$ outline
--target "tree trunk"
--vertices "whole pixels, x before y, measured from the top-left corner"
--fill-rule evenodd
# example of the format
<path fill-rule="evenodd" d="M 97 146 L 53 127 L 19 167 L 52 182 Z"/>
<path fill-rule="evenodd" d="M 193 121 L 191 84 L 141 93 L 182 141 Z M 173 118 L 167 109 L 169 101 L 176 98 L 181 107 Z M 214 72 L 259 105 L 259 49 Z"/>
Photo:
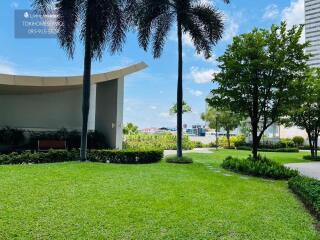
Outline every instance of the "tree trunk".
<path fill-rule="evenodd" d="M 307 132 L 308 136 L 309 144 L 310 149 L 311 157 L 315 157 L 314 156 L 315 152 L 314 154 L 314 149 L 312 137 L 310 132 L 308 130 Z"/>
<path fill-rule="evenodd" d="M 258 139 L 258 124 L 256 120 L 253 120 L 252 123 L 252 150 L 253 158 L 256 159 L 258 158 L 258 148 L 259 144 Z"/>
<path fill-rule="evenodd" d="M 226 130 L 226 134 L 228 146 L 229 149 L 231 147 L 230 140 L 230 130 Z"/>
<path fill-rule="evenodd" d="M 315 159 L 317 159 L 318 145 L 318 136 L 316 133 L 314 141 L 314 155 Z"/>
<path fill-rule="evenodd" d="M 260 139 L 259 139 L 258 135 L 259 119 L 258 114 L 259 108 L 258 110 L 259 98 L 259 92 L 258 85 L 254 83 L 253 94 L 252 113 L 251 121 L 252 129 L 252 151 L 253 157 L 254 159 L 258 159 L 258 148 Z"/>
<path fill-rule="evenodd" d="M 87 24 L 85 44 L 84 70 L 83 83 L 83 92 L 82 113 L 83 117 L 82 122 L 81 146 L 80 156 L 82 162 L 87 160 L 87 140 L 88 124 L 88 120 L 90 101 L 90 96 L 91 74 L 91 28 L 90 24 Z"/>
<path fill-rule="evenodd" d="M 182 124 L 183 104 L 183 85 L 182 81 L 183 67 L 183 61 L 182 34 L 182 28 L 180 20 L 178 16 L 177 24 L 178 24 L 177 28 L 178 32 L 178 74 L 177 95 L 177 156 L 178 158 L 182 158 Z"/>

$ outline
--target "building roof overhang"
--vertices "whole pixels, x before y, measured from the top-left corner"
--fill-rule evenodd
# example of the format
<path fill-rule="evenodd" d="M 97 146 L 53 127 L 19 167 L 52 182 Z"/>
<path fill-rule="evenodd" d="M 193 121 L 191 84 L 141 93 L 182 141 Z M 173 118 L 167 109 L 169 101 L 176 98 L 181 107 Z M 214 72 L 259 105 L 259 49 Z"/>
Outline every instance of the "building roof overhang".
<path fill-rule="evenodd" d="M 81 87 L 83 82 L 83 76 L 62 76 L 56 77 L 28 76 L 16 75 L 0 74 L 0 94 L 30 94 L 48 92 L 52 92 L 77 88 Z M 118 79 L 142 70 L 148 67 L 144 62 L 139 62 L 141 63 L 131 65 L 127 67 L 100 74 L 92 74 L 91 79 L 92 84 L 96 84 L 112 80 Z"/>

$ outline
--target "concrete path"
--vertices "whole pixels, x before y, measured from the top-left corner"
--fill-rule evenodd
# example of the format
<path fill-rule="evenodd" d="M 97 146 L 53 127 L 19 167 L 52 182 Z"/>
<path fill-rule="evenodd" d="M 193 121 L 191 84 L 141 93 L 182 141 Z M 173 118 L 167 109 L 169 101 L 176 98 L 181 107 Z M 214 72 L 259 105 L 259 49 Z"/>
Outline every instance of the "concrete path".
<path fill-rule="evenodd" d="M 192 150 L 184 150 L 183 153 L 212 153 L 212 150 L 215 150 L 215 148 L 196 148 Z M 176 153 L 176 150 L 165 150 L 164 152 L 164 156 L 173 155 L 177 154 Z"/>
<path fill-rule="evenodd" d="M 318 179 L 320 180 L 320 162 L 311 162 L 309 163 L 295 163 L 285 164 L 285 166 L 289 167 L 289 168 L 298 170 L 302 175 Z"/>

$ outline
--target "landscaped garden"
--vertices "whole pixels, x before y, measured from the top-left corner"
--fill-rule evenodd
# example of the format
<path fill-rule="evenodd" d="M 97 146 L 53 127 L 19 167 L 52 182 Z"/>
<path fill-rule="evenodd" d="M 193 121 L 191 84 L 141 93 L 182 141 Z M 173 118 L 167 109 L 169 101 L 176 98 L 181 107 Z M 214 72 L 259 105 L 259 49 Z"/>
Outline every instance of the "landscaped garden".
<path fill-rule="evenodd" d="M 198 239 L 319 239 L 315 227 L 316 221 L 305 209 L 301 203 L 288 188 L 286 181 L 268 180 L 236 174 L 222 169 L 220 165 L 227 155 L 245 156 L 250 152 L 230 150 L 220 150 L 211 154 L 188 154 L 195 162 L 189 165 L 169 164 L 164 162 L 142 165 L 127 165 L 71 162 L 64 163 L 0 166 L 0 235 L 2 239 Z M 303 161 L 298 153 L 265 153 L 279 163 Z"/>

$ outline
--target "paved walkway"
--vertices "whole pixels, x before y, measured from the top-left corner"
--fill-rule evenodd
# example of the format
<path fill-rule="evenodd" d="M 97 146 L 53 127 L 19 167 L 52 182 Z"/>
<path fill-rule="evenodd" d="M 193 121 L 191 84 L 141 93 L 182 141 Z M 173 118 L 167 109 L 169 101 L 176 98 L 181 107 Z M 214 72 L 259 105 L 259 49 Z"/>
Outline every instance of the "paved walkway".
<path fill-rule="evenodd" d="M 215 148 L 196 148 L 192 150 L 184 150 L 183 153 L 212 153 L 212 150 L 215 150 Z M 164 152 L 164 156 L 173 155 L 177 154 L 176 153 L 176 150 L 165 150 Z"/>
<path fill-rule="evenodd" d="M 302 175 L 318 179 L 320 180 L 320 162 L 311 162 L 309 163 L 295 163 L 285 164 L 285 166 L 289 167 L 289 168 L 298 170 Z"/>

